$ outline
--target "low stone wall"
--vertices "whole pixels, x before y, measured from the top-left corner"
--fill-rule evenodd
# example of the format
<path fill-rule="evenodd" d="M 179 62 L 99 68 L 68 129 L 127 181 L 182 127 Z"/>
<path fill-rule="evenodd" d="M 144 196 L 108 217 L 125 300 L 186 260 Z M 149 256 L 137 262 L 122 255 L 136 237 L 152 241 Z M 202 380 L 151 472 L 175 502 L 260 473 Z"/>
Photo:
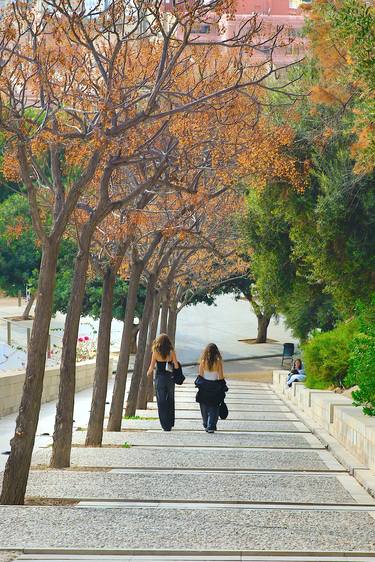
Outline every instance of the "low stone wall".
<path fill-rule="evenodd" d="M 0 374 L 0 417 L 13 413 L 18 411 L 20 401 L 25 377 L 25 372 L 13 371 Z M 44 385 L 42 399 L 43 403 L 55 400 L 58 396 L 59 380 L 59 367 L 46 368 L 45 372 Z M 93 382 L 95 367 L 95 359 L 88 361 L 77 363 L 76 374 L 76 390 L 77 392 L 91 386 Z M 112 369 L 112 362 L 110 362 L 110 368 L 109 372 L 111 375 Z"/>
<path fill-rule="evenodd" d="M 309 389 L 305 387 L 304 383 L 294 383 L 290 390 L 286 384 L 288 371 L 273 371 L 273 385 L 278 393 L 283 395 L 286 400 L 290 401 L 300 410 L 305 413 L 318 425 L 324 429 L 354 456 L 371 470 L 375 470 L 375 419 L 364 415 L 360 408 L 353 407 L 351 399 L 331 391 Z"/>

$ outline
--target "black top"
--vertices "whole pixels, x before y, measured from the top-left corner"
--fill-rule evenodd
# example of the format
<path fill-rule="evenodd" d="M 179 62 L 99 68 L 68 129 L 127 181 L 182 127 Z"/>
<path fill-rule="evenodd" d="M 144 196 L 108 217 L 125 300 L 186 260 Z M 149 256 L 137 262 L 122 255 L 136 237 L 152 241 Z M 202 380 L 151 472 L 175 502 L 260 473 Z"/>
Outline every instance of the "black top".
<path fill-rule="evenodd" d="M 162 361 L 156 361 L 157 365 L 156 374 L 171 374 L 172 372 L 172 368 L 167 369 L 167 365 L 172 365 L 172 362 Z"/>

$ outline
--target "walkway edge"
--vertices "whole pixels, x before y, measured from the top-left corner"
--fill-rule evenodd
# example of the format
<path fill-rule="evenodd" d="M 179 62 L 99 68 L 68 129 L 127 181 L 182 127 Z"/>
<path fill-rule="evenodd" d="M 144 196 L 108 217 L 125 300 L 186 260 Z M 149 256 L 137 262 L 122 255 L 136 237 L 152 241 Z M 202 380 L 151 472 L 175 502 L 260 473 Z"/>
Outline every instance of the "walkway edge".
<path fill-rule="evenodd" d="M 290 401 L 286 400 L 284 395 L 279 392 L 274 386 L 275 394 L 284 402 L 284 403 L 308 428 L 332 454 L 348 471 L 369 494 L 375 498 L 375 474 L 366 466 L 362 463 L 344 447 L 331 435 L 326 430 L 319 426 L 313 418 L 297 407 Z"/>

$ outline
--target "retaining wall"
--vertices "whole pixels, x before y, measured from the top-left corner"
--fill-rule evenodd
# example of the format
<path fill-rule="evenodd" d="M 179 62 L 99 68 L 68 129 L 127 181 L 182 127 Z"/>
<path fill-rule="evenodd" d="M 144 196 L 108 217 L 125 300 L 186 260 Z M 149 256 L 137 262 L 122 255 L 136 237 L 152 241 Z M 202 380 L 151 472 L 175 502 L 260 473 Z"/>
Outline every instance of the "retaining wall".
<path fill-rule="evenodd" d="M 0 417 L 13 413 L 18 411 L 20 401 L 26 372 L 14 371 L 4 373 L 0 373 Z M 44 385 L 42 399 L 43 403 L 55 400 L 58 396 L 59 380 L 59 367 L 49 367 L 45 371 Z M 95 367 L 95 360 L 92 360 L 78 363 L 76 369 L 76 390 L 77 392 L 91 386 L 93 382 Z M 112 370 L 112 362 L 111 360 L 109 373 L 111 374 Z"/>
<path fill-rule="evenodd" d="M 288 371 L 273 371 L 273 385 L 279 394 L 282 394 L 285 399 L 292 402 L 298 409 L 305 413 L 319 426 L 327 431 L 347 450 L 371 470 L 375 470 L 375 419 L 364 415 L 360 408 L 353 407 L 351 399 L 331 391 L 309 389 L 305 387 L 304 383 L 294 383 L 290 390 L 286 384 Z"/>

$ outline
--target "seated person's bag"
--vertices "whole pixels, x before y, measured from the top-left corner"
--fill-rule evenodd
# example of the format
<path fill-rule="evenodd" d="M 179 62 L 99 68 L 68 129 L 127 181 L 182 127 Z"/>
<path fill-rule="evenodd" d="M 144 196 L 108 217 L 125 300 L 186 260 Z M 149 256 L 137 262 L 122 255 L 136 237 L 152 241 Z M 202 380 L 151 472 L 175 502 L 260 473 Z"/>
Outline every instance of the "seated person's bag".
<path fill-rule="evenodd" d="M 185 379 L 185 376 L 183 375 L 182 368 L 180 363 L 178 363 L 178 368 L 173 367 L 173 375 L 175 384 L 180 385 L 182 385 Z"/>

